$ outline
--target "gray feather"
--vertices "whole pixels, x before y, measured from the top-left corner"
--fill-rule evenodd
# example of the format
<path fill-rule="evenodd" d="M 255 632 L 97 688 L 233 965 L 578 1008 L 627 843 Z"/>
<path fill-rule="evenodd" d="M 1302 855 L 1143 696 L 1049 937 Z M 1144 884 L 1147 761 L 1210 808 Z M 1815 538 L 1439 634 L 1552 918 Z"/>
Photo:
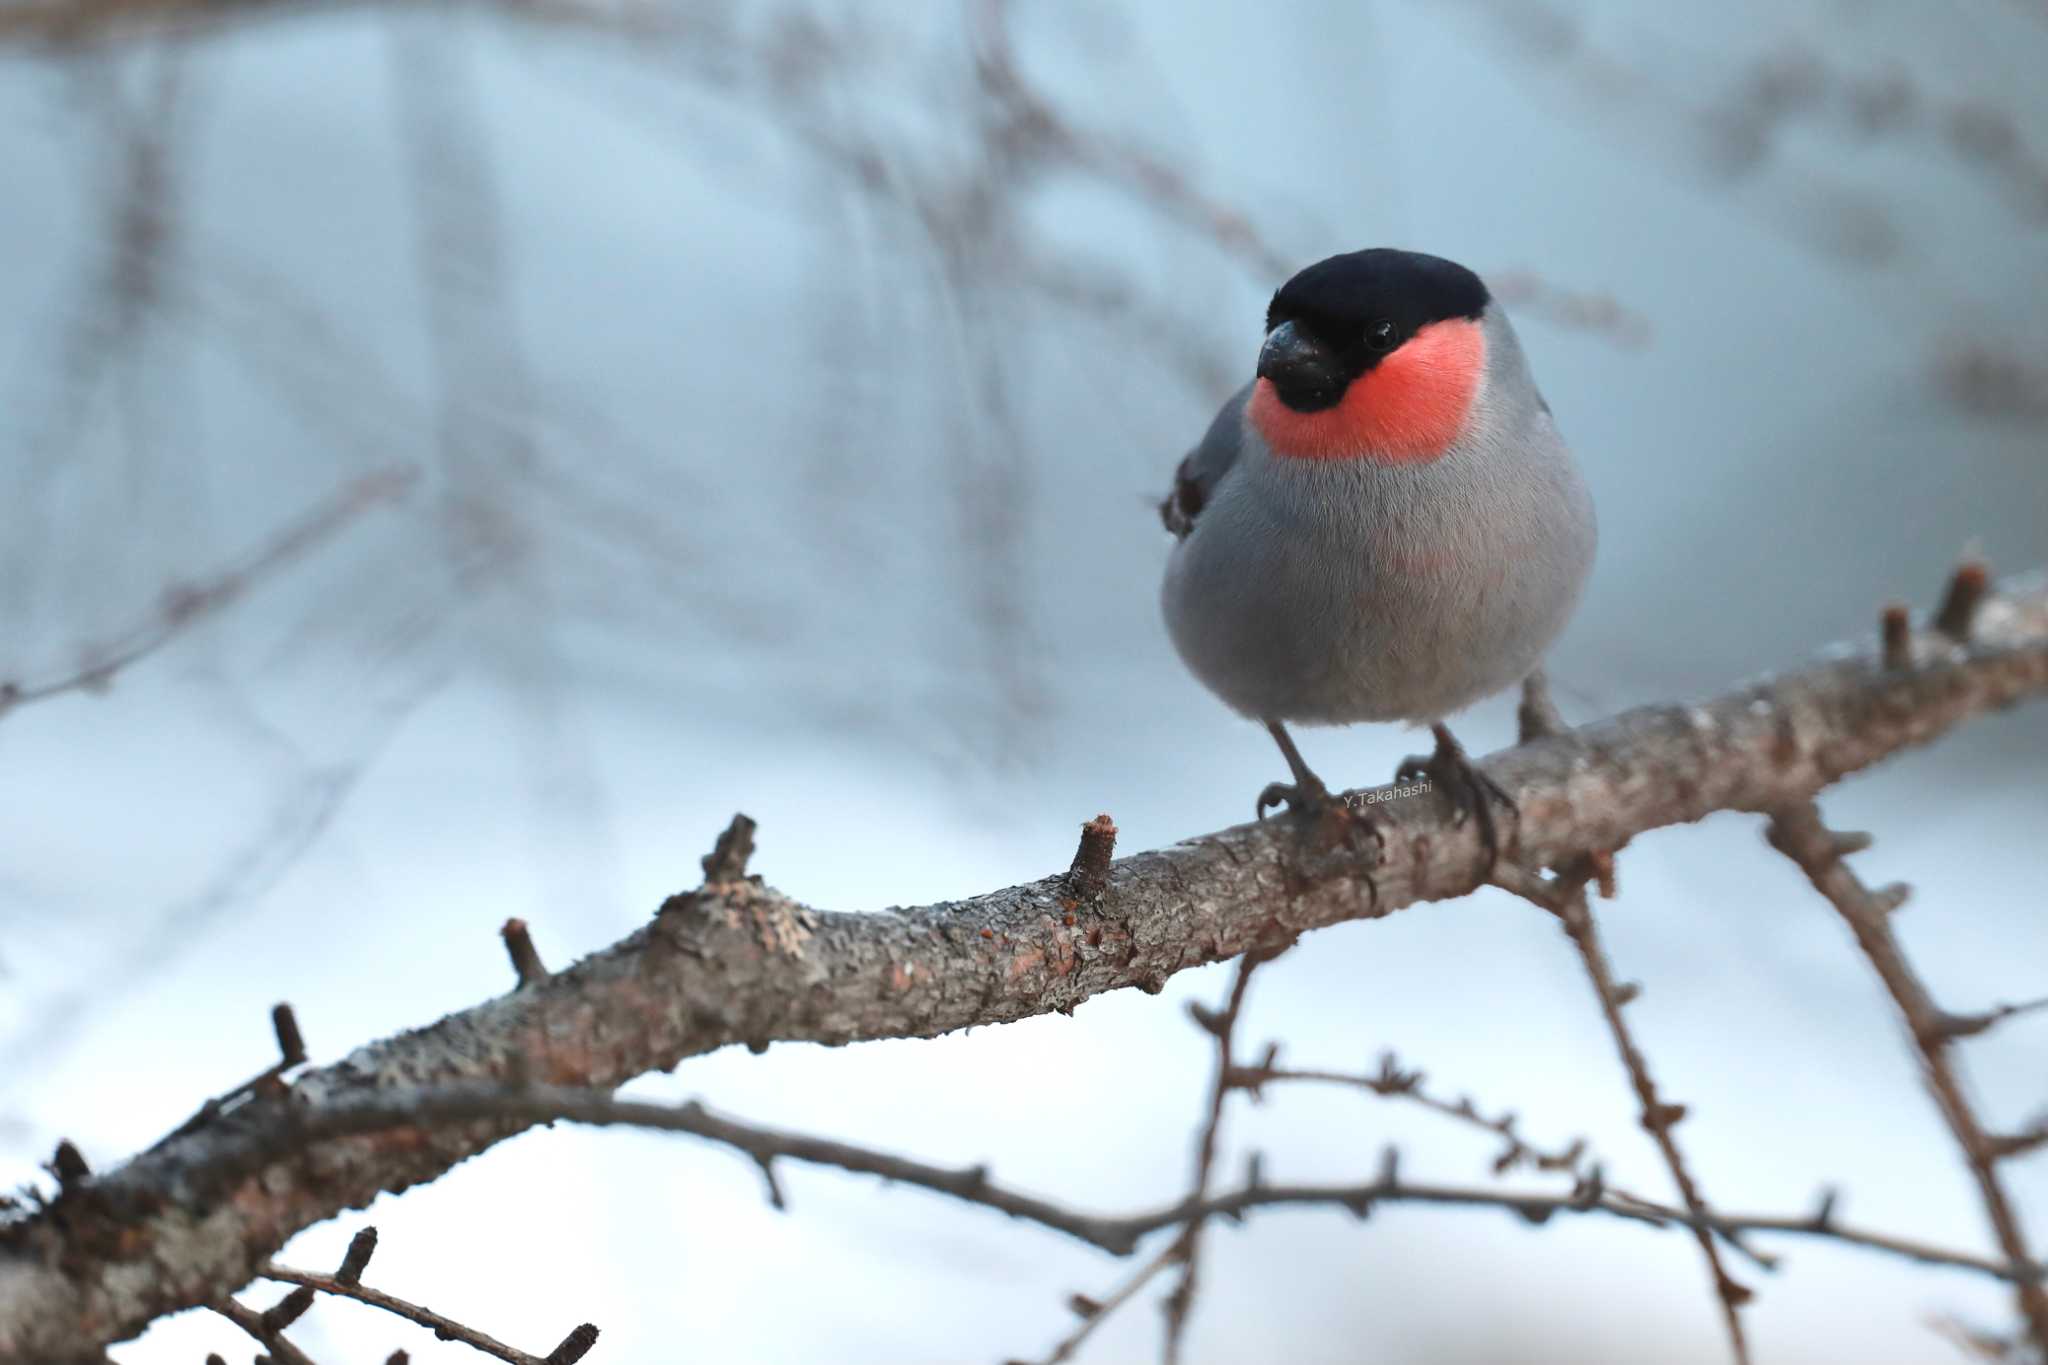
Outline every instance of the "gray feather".
<path fill-rule="evenodd" d="M 1220 484 L 1237 459 L 1244 442 L 1244 408 L 1254 384 L 1248 383 L 1223 405 L 1203 437 L 1182 460 L 1176 471 L 1173 489 L 1159 507 L 1163 523 L 1178 538 L 1185 539 Z"/>

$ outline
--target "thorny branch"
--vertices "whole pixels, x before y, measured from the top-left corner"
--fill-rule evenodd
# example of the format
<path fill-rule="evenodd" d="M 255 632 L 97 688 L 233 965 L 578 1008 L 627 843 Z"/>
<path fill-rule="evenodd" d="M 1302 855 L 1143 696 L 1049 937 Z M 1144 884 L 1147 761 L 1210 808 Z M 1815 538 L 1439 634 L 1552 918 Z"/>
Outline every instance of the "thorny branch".
<path fill-rule="evenodd" d="M 1269 1183 L 1256 1160 L 1237 1187 L 1130 1214 L 1092 1214 L 1006 1187 L 985 1166 L 947 1167 L 831 1139 L 780 1130 L 719 1114 L 694 1101 L 678 1105 L 625 1100 L 599 1092 L 541 1085 L 453 1084 L 379 1092 L 311 1113 L 283 1109 L 273 1115 L 273 1155 L 280 1159 L 336 1137 L 377 1132 L 401 1133 L 483 1120 L 625 1126 L 690 1135 L 732 1148 L 760 1167 L 771 1203 L 786 1206 L 774 1164 L 793 1161 L 878 1177 L 888 1183 L 917 1187 L 1055 1231 L 1117 1256 L 1131 1256 L 1153 1235 L 1178 1228 L 1179 1234 L 1110 1292 L 1097 1297 L 1076 1294 L 1070 1303 L 1082 1321 L 1050 1354 L 1049 1363 L 1068 1360 L 1098 1325 L 1161 1273 L 1189 1261 L 1188 1230 L 1216 1216 L 1240 1219 L 1261 1209 L 1339 1207 L 1363 1218 L 1380 1203 L 1498 1209 L 1537 1227 L 1557 1216 L 1602 1215 L 1643 1227 L 1707 1230 L 1737 1245 L 1750 1232 L 1810 1236 L 2011 1281 L 2016 1273 L 2009 1262 L 1846 1225 L 1836 1217 L 1831 1194 L 1810 1213 L 1795 1215 L 1697 1213 L 1612 1190 L 1591 1170 L 1565 1194 L 1453 1186 L 1404 1180 L 1390 1154 L 1372 1181 L 1335 1185 Z M 376 1242 L 374 1228 L 357 1233 L 339 1270 L 324 1276 L 266 1262 L 258 1276 L 350 1298 L 384 1309 L 505 1360 L 537 1360 L 430 1310 L 359 1284 Z M 1213 1159 L 1212 1128 L 1205 1122 L 1202 1138 Z M 2039 1279 L 2048 1269 L 2035 1264 L 2022 1271 Z M 1759 1264 L 1774 1269 L 1775 1259 L 1758 1256 Z"/>
<path fill-rule="evenodd" d="M 1899 1010 L 1921 1065 L 1924 1081 L 1964 1157 L 1996 1239 L 2008 1264 L 2020 1269 L 2034 1264 L 2019 1218 L 1998 1171 L 1998 1162 L 2034 1145 L 2030 1137 L 2007 1143 L 1987 1132 L 1972 1105 L 1960 1064 L 1949 1049 L 1956 1038 L 1983 1031 L 1996 1011 L 1975 1017 L 1951 1015 L 1933 1000 L 1891 928 L 1890 917 L 1905 901 L 1909 890 L 1904 885 L 1871 891 L 1844 862 L 1845 855 L 1869 846 L 1869 836 L 1829 831 L 1812 801 L 1788 805 L 1773 815 L 1766 831 L 1769 842 L 1797 864 L 1841 916 Z M 2036 1347 L 2048 1348 L 2048 1290 L 2022 1269 L 2014 1275 L 2017 1306 Z M 2019 1009 L 2003 1007 L 2007 1016 Z"/>
<path fill-rule="evenodd" d="M 1843 1223 L 1830 1198 L 1806 1214 L 1713 1213 L 1703 1216 L 1609 1188 L 1591 1171 L 1566 1194 L 1410 1182 L 1383 1166 L 1373 1181 L 1344 1184 L 1269 1183 L 1262 1168 L 1229 1190 L 1129 1214 L 1093 1214 L 1008 1187 L 985 1166 L 944 1166 L 833 1139 L 773 1128 L 718 1113 L 695 1101 L 673 1104 L 622 1099 L 599 1091 L 533 1084 L 451 1083 L 368 1094 L 309 1112 L 273 1111 L 268 1151 L 280 1160 L 335 1138 L 387 1132 L 397 1135 L 494 1119 L 529 1126 L 565 1122 L 681 1133 L 730 1147 L 765 1172 L 764 1191 L 775 1202 L 775 1164 L 790 1161 L 872 1176 L 887 1183 L 919 1188 L 1042 1227 L 1120 1257 L 1135 1254 L 1147 1237 L 1198 1217 L 1239 1216 L 1266 1208 L 1328 1206 L 1357 1211 L 1362 1203 L 1417 1203 L 1499 1209 L 1537 1225 L 1559 1214 L 1599 1214 L 1653 1228 L 1706 1227 L 1731 1240 L 1751 1232 L 1812 1236 L 2011 1282 L 2016 1274 L 2010 1262 Z M 2043 1278 L 2048 1267 L 2036 1264 L 2019 1273 Z"/>
<path fill-rule="evenodd" d="M 1249 949 L 1240 959 L 1226 1003 L 1220 1012 L 1212 1012 L 1194 1002 L 1188 1007 L 1196 1023 L 1213 1037 L 1217 1054 L 1205 1121 L 1200 1131 L 1193 1176 L 1190 1185 L 1190 1202 L 1199 1205 L 1208 1197 L 1227 1100 L 1231 1094 L 1236 1030 L 1253 972 L 1291 944 L 1269 950 Z M 1188 1220 L 1174 1245 L 1181 1268 L 1180 1279 L 1165 1303 L 1164 1359 L 1167 1365 L 1177 1365 L 1189 1316 L 1199 1287 L 1201 1241 L 1207 1218 L 1197 1217 Z"/>
<path fill-rule="evenodd" d="M 315 1291 L 370 1305 L 433 1331 L 438 1339 L 457 1341 L 511 1365 L 574 1365 L 588 1354 L 600 1334 L 594 1324 L 584 1323 L 573 1329 L 549 1355 L 540 1356 L 512 1347 L 482 1332 L 422 1306 L 359 1283 L 377 1243 L 376 1229 L 368 1226 L 354 1236 L 338 1271 L 328 1276 L 266 1262 L 258 1272 L 263 1278 L 297 1285 L 294 1296 L 303 1295 L 300 1305 L 310 1304 Z"/>
<path fill-rule="evenodd" d="M 1408 1102 L 1502 1138 L 1504 1145 L 1492 1164 L 1496 1176 L 1525 1165 L 1542 1172 L 1581 1175 L 1588 1146 L 1582 1137 L 1561 1148 L 1547 1149 L 1530 1144 L 1517 1132 L 1518 1117 L 1510 1111 L 1488 1118 L 1467 1095 L 1451 1101 L 1424 1089 L 1425 1072 L 1402 1068 L 1393 1052 L 1382 1053 L 1376 1072 L 1350 1073 L 1326 1070 L 1289 1068 L 1278 1065 L 1278 1044 L 1270 1044 L 1258 1065 L 1233 1065 L 1228 1076 L 1229 1084 L 1260 1100 L 1269 1084 L 1305 1083 L 1344 1086 L 1382 1097 Z"/>
<path fill-rule="evenodd" d="M 315 1113 L 406 1085 L 524 1080 L 602 1089 L 730 1043 L 922 1036 L 1073 1008 L 1093 995 L 1134 984 L 1156 992 L 1173 973 L 1250 950 L 1270 951 L 1312 928 L 1466 894 L 1484 882 L 1489 861 L 1472 829 L 1430 802 L 1385 807 L 1383 861 L 1370 869 L 1351 848 L 1287 821 L 1245 826 L 1111 863 L 1101 894 L 1088 904 L 1073 896 L 1065 874 L 967 900 L 879 914 L 844 914 L 803 907 L 749 875 L 670 898 L 647 928 L 543 981 L 297 1076 L 287 1100 L 253 1104 L 170 1138 L 125 1165 L 68 1185 L 45 1206 L 0 1226 L 0 1358 L 83 1359 L 169 1311 L 216 1302 L 247 1281 L 291 1234 L 384 1192 L 429 1180 L 529 1124 L 502 1118 L 389 1137 L 336 1136 L 280 1163 L 265 1116 L 281 1104 Z M 1565 866 L 1588 850 L 1615 849 L 1642 832 L 1723 810 L 1774 813 L 1899 750 L 1930 741 L 1966 718 L 2048 692 L 2048 583 L 2035 579 L 1983 597 L 1967 642 L 1931 630 L 1910 633 L 1904 668 L 1884 666 L 1877 640 L 1700 705 L 1649 707 L 1491 757 L 1485 766 L 1519 806 L 1507 851 L 1519 867 Z"/>
<path fill-rule="evenodd" d="M 1693 1215 L 1693 1232 L 1706 1262 L 1737 1365 L 1750 1359 L 1740 1311 L 1753 1292 L 1727 1274 L 1714 1233 L 1706 1226 L 1711 1213 L 1672 1130 L 1687 1115 L 1685 1106 L 1662 1098 L 1645 1057 L 1628 1024 L 1623 1010 L 1634 993 L 1615 979 L 1585 891 L 1594 871 L 1591 858 L 1582 858 L 1550 882 L 1518 868 L 1497 877 L 1501 885 L 1557 915 L 1578 954 L 1640 1106 L 1640 1122 L 1654 1140 L 1687 1210 Z"/>

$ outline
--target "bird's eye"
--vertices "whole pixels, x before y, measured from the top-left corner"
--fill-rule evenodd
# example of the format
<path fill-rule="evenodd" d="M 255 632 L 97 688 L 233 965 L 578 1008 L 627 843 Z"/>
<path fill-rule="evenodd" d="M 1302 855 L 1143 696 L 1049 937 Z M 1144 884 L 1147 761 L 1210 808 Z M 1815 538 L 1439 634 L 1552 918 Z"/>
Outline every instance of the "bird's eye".
<path fill-rule="evenodd" d="M 1367 325 L 1365 332 L 1365 343 L 1371 349 L 1378 352 L 1384 352 L 1392 350 L 1398 342 L 1398 334 L 1395 326 L 1390 320 L 1380 320 Z"/>

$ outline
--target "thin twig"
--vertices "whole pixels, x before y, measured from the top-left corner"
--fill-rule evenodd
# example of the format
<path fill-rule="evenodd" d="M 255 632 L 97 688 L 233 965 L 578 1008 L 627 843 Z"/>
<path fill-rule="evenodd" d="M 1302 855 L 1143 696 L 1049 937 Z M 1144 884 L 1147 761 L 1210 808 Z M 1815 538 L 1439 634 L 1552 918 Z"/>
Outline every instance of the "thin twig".
<path fill-rule="evenodd" d="M 355 1234 L 337 1271 L 331 1276 L 303 1271 L 268 1262 L 259 1267 L 259 1276 L 298 1286 L 279 1307 L 261 1316 L 260 1325 L 273 1334 L 307 1308 L 316 1292 L 351 1299 L 375 1307 L 432 1330 L 439 1339 L 457 1341 L 513 1365 L 573 1365 L 587 1354 L 598 1337 L 598 1329 L 587 1322 L 576 1327 L 544 1358 L 504 1344 L 487 1334 L 424 1307 L 360 1284 L 361 1278 L 379 1243 L 375 1227 L 365 1227 Z"/>
<path fill-rule="evenodd" d="M 682 1133 L 730 1147 L 767 1171 L 783 1160 L 828 1167 L 933 1191 L 1057 1231 L 1119 1256 L 1133 1253 L 1141 1236 L 1162 1224 L 1090 1215 L 996 1184 L 986 1166 L 943 1166 L 831 1139 L 758 1125 L 716 1113 L 697 1101 L 669 1104 L 620 1099 L 599 1091 L 550 1086 L 453 1083 L 391 1090 L 319 1107 L 284 1110 L 274 1137 L 273 1153 L 280 1157 L 318 1141 L 392 1129 L 436 1129 L 472 1122 L 513 1121 L 529 1124 L 561 1121 Z"/>
<path fill-rule="evenodd" d="M 1560 1148 L 1544 1149 L 1529 1143 L 1517 1133 L 1517 1115 L 1509 1111 L 1490 1118 L 1481 1112 L 1468 1095 L 1453 1101 L 1423 1090 L 1424 1072 L 1403 1069 L 1392 1052 L 1382 1054 L 1378 1071 L 1371 1073 L 1348 1073 L 1325 1070 L 1286 1068 L 1276 1065 L 1277 1052 L 1270 1046 L 1265 1060 L 1257 1066 L 1234 1066 L 1228 1080 L 1233 1087 L 1247 1090 L 1257 1097 L 1266 1085 L 1277 1083 L 1318 1083 L 1353 1088 L 1385 1098 L 1409 1102 L 1504 1139 L 1506 1145 L 1494 1160 L 1494 1174 L 1502 1174 L 1524 1163 L 1542 1171 L 1578 1174 L 1588 1151 L 1583 1137 Z"/>
<path fill-rule="evenodd" d="M 2048 1291 L 2026 1269 L 2034 1264 L 2023 1229 L 1997 1169 L 1998 1160 L 2009 1154 L 1985 1130 L 1970 1101 L 1960 1064 L 1949 1052 L 1957 1033 L 1950 1016 L 1934 1002 L 1890 927 L 1890 916 L 1902 898 L 1867 888 L 1843 860 L 1842 842 L 1824 824 L 1817 806 L 1809 800 L 1778 811 L 1767 826 L 1768 841 L 1797 864 L 1840 915 L 1899 1010 L 1921 1064 L 1924 1079 L 1971 1172 L 1996 1240 L 2013 1271 L 2018 1309 L 2037 1346 L 2048 1346 Z"/>
<path fill-rule="evenodd" d="M 1661 1099 L 1645 1057 L 1633 1036 L 1623 1012 L 1625 997 L 1611 970 L 1585 890 L 1593 866 L 1588 861 L 1552 882 L 1537 885 L 1532 875 L 1518 870 L 1497 870 L 1495 880 L 1558 915 L 1583 964 L 1611 1036 L 1639 1102 L 1643 1127 L 1652 1135 L 1692 1220 L 1693 1231 L 1707 1264 L 1736 1365 L 1745 1365 L 1750 1356 L 1739 1310 L 1753 1292 L 1733 1279 L 1723 1265 L 1714 1231 L 1710 1230 L 1711 1213 L 1673 1135 L 1674 1126 L 1686 1116 L 1684 1106 Z"/>
<path fill-rule="evenodd" d="M 1207 1103 L 1206 1118 L 1200 1130 L 1189 1198 L 1198 1207 L 1208 1196 L 1226 1103 L 1233 1087 L 1231 1081 L 1235 1033 L 1253 972 L 1285 948 L 1271 951 L 1250 950 L 1241 957 L 1223 1010 L 1214 1014 L 1196 1002 L 1189 1009 L 1198 1024 L 1215 1040 L 1216 1062 Z M 1182 1266 L 1181 1275 L 1164 1308 L 1163 1359 L 1166 1365 L 1178 1365 L 1185 1331 L 1199 1284 L 1201 1240 L 1207 1217 L 1199 1215 L 1188 1219 L 1171 1250 Z"/>
<path fill-rule="evenodd" d="M 270 1262 L 260 1267 L 259 1274 L 264 1278 L 290 1284 L 375 1307 L 433 1331 L 439 1339 L 459 1342 L 487 1355 L 514 1365 L 544 1365 L 547 1357 L 526 1352 L 425 1307 L 358 1283 L 351 1283 L 336 1276 L 313 1273 Z"/>
<path fill-rule="evenodd" d="M 2001 1003 L 1974 1014 L 1948 1016 L 1945 1025 L 1946 1034 L 1951 1039 L 1973 1036 L 1986 1031 L 1998 1024 L 2015 1017 L 2048 1009 L 2048 996 L 2015 1003 Z"/>
<path fill-rule="evenodd" d="M 264 1346 L 275 1365 L 316 1365 L 312 1359 L 275 1329 L 265 1323 L 264 1315 L 232 1299 L 228 1299 L 212 1306 L 214 1311 L 231 1322 Z"/>
<path fill-rule="evenodd" d="M 1110 1292 L 1097 1299 L 1076 1295 L 1069 1303 L 1081 1320 L 1074 1329 L 1057 1343 L 1045 1360 L 1044 1365 L 1058 1365 L 1070 1359 L 1091 1333 L 1169 1266 L 1180 1260 L 1182 1253 L 1181 1242 L 1177 1239 L 1136 1270 Z"/>

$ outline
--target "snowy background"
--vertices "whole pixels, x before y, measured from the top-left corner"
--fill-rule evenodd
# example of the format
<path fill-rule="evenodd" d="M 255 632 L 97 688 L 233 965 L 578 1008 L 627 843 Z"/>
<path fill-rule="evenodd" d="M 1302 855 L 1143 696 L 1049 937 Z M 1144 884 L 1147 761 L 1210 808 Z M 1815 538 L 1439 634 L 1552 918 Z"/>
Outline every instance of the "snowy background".
<path fill-rule="evenodd" d="M 517 914 L 556 965 L 618 938 L 679 889 L 734 809 L 762 822 L 754 869 L 800 900 L 850 910 L 974 893 L 1063 867 L 1082 819 L 1111 811 L 1131 852 L 1242 821 L 1278 755 L 1180 670 L 1156 616 L 1166 539 L 1149 504 L 1256 352 L 1264 299 L 1299 264 L 1372 243 L 1422 248 L 1534 286 L 1520 332 L 1601 509 L 1600 564 L 1551 670 L 1568 718 L 1713 691 L 1873 627 L 1883 601 L 1929 603 L 1965 549 L 2008 571 L 2048 561 L 2048 17 L 2026 3 L 1328 3 L 1236 8 L 1023 3 L 1008 26 L 1017 67 L 1082 137 L 1077 155 L 1010 135 L 975 63 L 989 33 L 943 5 L 672 7 L 625 40 L 594 21 L 407 6 L 309 6 L 79 55 L 0 46 L 0 676 L 50 677 L 374 469 L 413 467 L 419 478 L 113 682 L 0 716 L 0 1178 L 31 1182 L 60 1135 L 112 1165 L 272 1059 L 268 1007 L 292 1001 L 316 1061 L 508 989 L 498 925 Z M 1039 1356 L 1069 1327 L 1063 1297 L 1118 1281 L 1124 1264 L 986 1211 L 817 1169 L 786 1170 L 792 1212 L 771 1212 L 748 1162 L 679 1137 L 562 1129 L 522 1136 L 426 1187 L 304 1233 L 279 1259 L 326 1268 L 365 1221 L 383 1233 L 370 1281 L 541 1352 L 585 1318 L 605 1331 L 592 1361 L 953 1362 Z M 1983 1218 L 1879 988 L 1835 917 L 1747 818 L 1721 817 L 1632 844 L 1603 919 L 1660 1082 L 1694 1114 L 1681 1134 L 1709 1198 L 1727 1210 L 1792 1213 L 1832 1183 L 1859 1224 L 1985 1249 Z M 1402 1208 L 1270 1215 L 1212 1229 L 1190 1354 L 1199 1361 L 1721 1361 L 1727 1349 L 1692 1241 L 1614 1222 Z M 986 1159 L 1006 1182 L 1110 1210 L 1178 1197 L 1212 1055 L 1179 1003 L 1221 994 L 1220 966 L 1043 1019 L 931 1041 L 713 1054 L 631 1088 L 954 1164 Z M 1550 1146 L 1585 1134 L 1618 1185 L 1669 1193 L 1571 949 L 1547 916 L 1492 892 L 1317 933 L 1254 982 L 1246 1039 L 1284 1038 L 1293 1063 L 1362 1070 L 1386 1046 Z M 1866 878 L 1916 885 L 1900 930 L 1944 1003 L 1963 1009 L 2048 991 L 2048 710 L 1999 716 L 1828 794 L 1831 822 L 1876 832 Z M 1997 1285 L 1815 1242 L 1788 1242 L 1746 1317 L 1763 1362 L 1951 1359 L 1927 1319 L 2008 1320 Z M 1356 1093 L 1285 1090 L 1234 1111 L 1223 1170 L 1257 1146 L 1271 1178 L 1364 1179 L 1391 1141 L 1413 1177 L 1485 1183 L 1492 1142 Z M 2026 1020 L 1964 1045 L 1985 1111 L 2011 1126 L 2048 1101 L 2048 1023 Z M 475 1359 L 372 1311 L 323 1300 L 293 1335 L 322 1361 Z M 1309 761 L 1347 786 L 1385 780 L 1418 736 L 1371 727 L 1302 735 Z M 190 1312 L 113 1351 L 123 1365 L 249 1353 L 222 1319 Z M 1084 1361 L 1153 1359 L 1158 1316 L 1137 1304 L 1091 1339 Z M 1511 742 L 1511 698 L 1459 723 L 1475 752 Z M 2048 1160 L 2010 1172 L 2048 1241 Z M 1169 166 L 1199 205 L 1140 179 L 1138 165 Z"/>

